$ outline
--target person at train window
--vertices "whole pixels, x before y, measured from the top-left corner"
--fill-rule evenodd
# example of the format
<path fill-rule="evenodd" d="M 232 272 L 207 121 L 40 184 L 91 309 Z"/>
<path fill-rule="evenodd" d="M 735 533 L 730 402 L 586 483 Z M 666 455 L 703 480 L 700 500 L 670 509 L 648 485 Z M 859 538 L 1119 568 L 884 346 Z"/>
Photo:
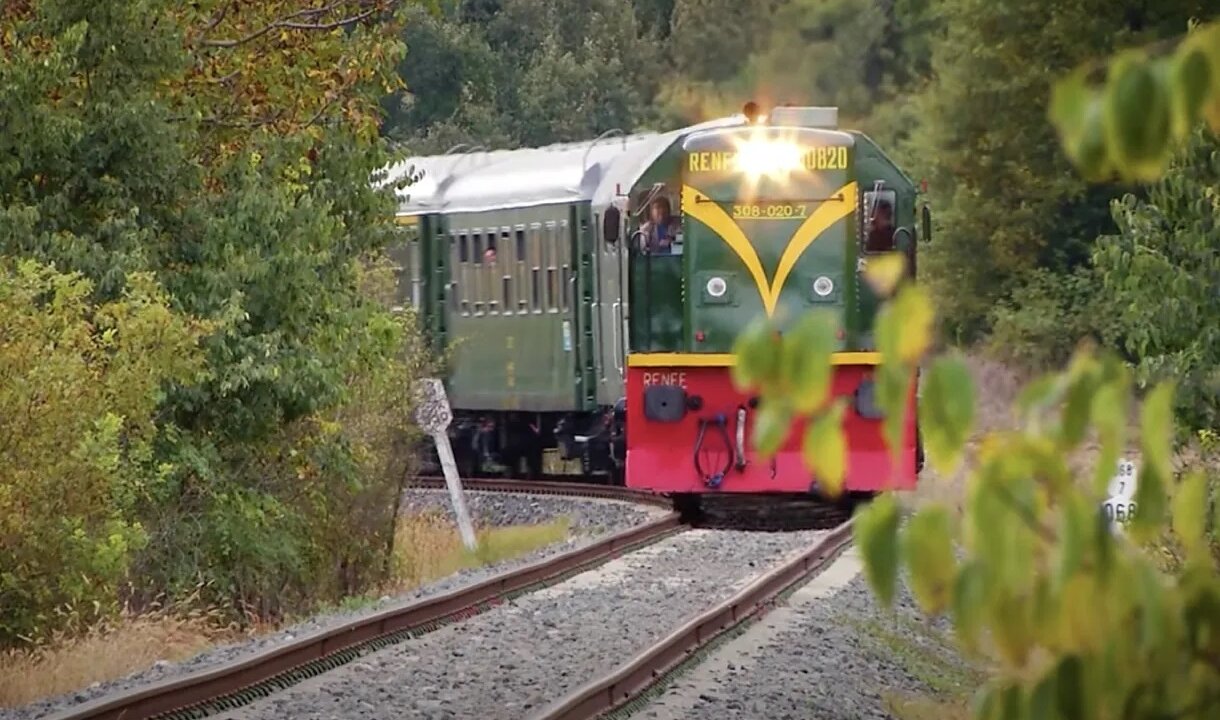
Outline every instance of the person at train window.
<path fill-rule="evenodd" d="M 675 241 L 680 242 L 681 222 L 672 215 L 672 209 L 669 199 L 663 195 L 655 198 L 651 201 L 649 208 L 649 220 L 642 225 L 640 229 L 643 236 L 643 250 L 651 254 L 671 254 Z"/>
<path fill-rule="evenodd" d="M 891 203 L 885 199 L 879 199 L 876 204 L 865 245 L 866 253 L 880 253 L 892 251 L 894 247 L 894 238 L 893 209 Z"/>
<path fill-rule="evenodd" d="M 497 258 L 496 251 L 495 247 L 489 247 L 484 254 L 484 262 L 488 264 L 494 264 Z"/>

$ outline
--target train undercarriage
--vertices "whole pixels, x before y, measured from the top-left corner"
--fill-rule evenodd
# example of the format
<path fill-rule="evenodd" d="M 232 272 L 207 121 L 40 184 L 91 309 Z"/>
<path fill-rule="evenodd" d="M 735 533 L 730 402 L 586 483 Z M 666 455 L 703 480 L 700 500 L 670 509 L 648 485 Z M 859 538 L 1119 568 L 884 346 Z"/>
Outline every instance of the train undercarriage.
<path fill-rule="evenodd" d="M 470 478 L 507 477 L 534 479 L 556 476 L 583 477 L 598 483 L 623 484 L 626 451 L 625 408 L 622 402 L 596 413 L 538 413 L 491 411 L 482 412 L 456 411 L 448 433 L 460 476 Z M 439 471 L 439 461 L 433 447 L 426 455 L 426 470 Z M 559 468 L 547 467 L 548 455 L 562 464 Z"/>

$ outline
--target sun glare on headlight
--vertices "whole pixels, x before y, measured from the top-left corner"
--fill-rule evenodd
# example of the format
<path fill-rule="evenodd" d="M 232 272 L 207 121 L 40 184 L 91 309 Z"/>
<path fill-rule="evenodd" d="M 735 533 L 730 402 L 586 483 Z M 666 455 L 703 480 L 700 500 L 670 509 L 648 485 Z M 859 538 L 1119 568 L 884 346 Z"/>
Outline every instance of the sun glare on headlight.
<path fill-rule="evenodd" d="M 782 178 L 802 168 L 802 152 L 798 146 L 790 142 L 777 141 L 761 139 L 748 139 L 738 145 L 735 157 L 737 168 L 742 173 L 755 179 L 764 176 Z"/>

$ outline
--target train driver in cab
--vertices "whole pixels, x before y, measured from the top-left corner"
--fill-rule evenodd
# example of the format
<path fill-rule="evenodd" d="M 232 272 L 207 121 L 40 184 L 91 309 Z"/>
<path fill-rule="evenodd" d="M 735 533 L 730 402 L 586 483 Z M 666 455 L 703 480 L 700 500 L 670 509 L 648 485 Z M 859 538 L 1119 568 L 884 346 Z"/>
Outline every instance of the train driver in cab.
<path fill-rule="evenodd" d="M 870 253 L 881 253 L 894 250 L 894 238 L 893 209 L 891 203 L 885 199 L 879 199 L 876 204 L 869 232 L 866 239 L 865 250 Z"/>
<path fill-rule="evenodd" d="M 670 200 L 663 194 L 652 199 L 649 205 L 649 219 L 640 227 L 642 250 L 650 254 L 658 254 L 667 255 L 674 252 L 674 242 L 681 243 L 681 223 L 679 219 L 673 216 Z"/>

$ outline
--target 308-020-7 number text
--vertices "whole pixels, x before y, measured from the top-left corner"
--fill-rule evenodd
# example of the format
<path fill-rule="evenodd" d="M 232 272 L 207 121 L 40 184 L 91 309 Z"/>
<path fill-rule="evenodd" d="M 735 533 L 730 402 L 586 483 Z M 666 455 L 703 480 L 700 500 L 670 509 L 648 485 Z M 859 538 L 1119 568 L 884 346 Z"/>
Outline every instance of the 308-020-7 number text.
<path fill-rule="evenodd" d="M 799 219 L 807 216 L 807 205 L 798 203 L 752 203 L 750 204 L 732 204 L 732 219 L 771 220 Z"/>

